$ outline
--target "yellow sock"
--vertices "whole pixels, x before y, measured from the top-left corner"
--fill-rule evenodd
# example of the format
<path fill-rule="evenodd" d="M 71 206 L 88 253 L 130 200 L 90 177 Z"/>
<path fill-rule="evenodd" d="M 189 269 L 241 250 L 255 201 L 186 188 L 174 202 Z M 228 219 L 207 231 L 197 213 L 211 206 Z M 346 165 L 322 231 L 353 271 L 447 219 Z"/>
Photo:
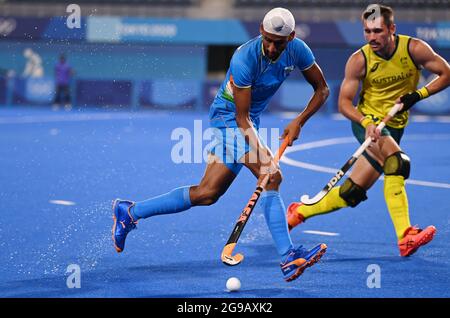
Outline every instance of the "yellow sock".
<path fill-rule="evenodd" d="M 297 208 L 297 212 L 304 216 L 305 219 L 312 217 L 312 216 L 329 213 L 344 207 L 348 206 L 346 202 L 340 197 L 339 192 L 339 187 L 335 187 L 320 201 L 313 205 L 308 206 L 306 205 L 302 205 Z"/>
<path fill-rule="evenodd" d="M 387 206 L 393 223 L 395 228 L 396 234 L 399 239 L 403 238 L 404 231 L 410 226 L 409 212 L 407 195 L 405 188 L 405 181 L 403 176 L 389 175 L 385 176 L 384 183 L 384 193 Z"/>

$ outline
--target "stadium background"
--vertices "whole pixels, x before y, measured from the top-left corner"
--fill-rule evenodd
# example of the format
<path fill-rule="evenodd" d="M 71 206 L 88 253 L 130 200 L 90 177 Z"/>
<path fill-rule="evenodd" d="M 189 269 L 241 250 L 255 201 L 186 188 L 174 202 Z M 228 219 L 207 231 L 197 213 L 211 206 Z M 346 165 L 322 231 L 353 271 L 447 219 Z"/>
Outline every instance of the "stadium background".
<path fill-rule="evenodd" d="M 93 1 L 78 1 L 82 17 L 80 28 L 67 28 L 67 3 L 63 1 L 0 1 L 0 106 L 25 105 L 49 106 L 54 98 L 54 66 L 60 54 L 65 54 L 75 73 L 71 86 L 73 94 L 73 107 L 77 109 L 99 107 L 139 110 L 144 109 L 191 110 L 206 111 L 223 77 L 234 49 L 257 34 L 261 18 L 270 7 L 287 6 L 293 11 L 297 19 L 297 35 L 310 45 L 330 84 L 331 96 L 322 111 L 330 113 L 336 112 L 336 101 L 345 63 L 349 55 L 364 43 L 359 17 L 361 9 L 371 2 L 358 0 L 299 1 L 285 0 L 245 0 L 227 1 L 175 0 Z M 450 59 L 450 40 L 449 1 L 400 1 L 383 1 L 397 10 L 398 32 L 427 40 L 445 59 Z M 298 96 L 309 96 L 310 88 L 298 72 L 294 72 L 272 101 L 271 111 L 295 111 L 307 102 Z M 448 90 L 423 102 L 413 110 L 428 114 L 450 114 Z M 26 78 L 21 76 L 27 62 L 22 52 L 29 47 L 42 58 L 43 77 Z M 429 75 L 424 73 L 423 80 Z"/>
<path fill-rule="evenodd" d="M 291 233 L 295 244 L 314 245 L 321 241 L 327 243 L 328 250 L 322 262 L 310 269 L 296 282 L 288 284 L 281 279 L 279 259 L 260 207 L 256 207 L 236 248 L 247 257 L 238 267 L 223 266 L 220 253 L 241 211 L 255 187 L 255 180 L 245 168 L 224 196 L 212 207 L 196 207 L 185 213 L 143 220 L 127 241 L 127 250 L 117 255 L 111 243 L 111 200 L 115 198 L 142 200 L 197 181 L 204 171 L 204 164 L 175 163 L 171 155 L 174 149 L 173 131 L 180 127 L 194 135 L 192 156 L 201 155 L 205 141 L 196 130 L 198 121 L 208 128 L 208 106 L 223 77 L 234 49 L 258 33 L 259 21 L 271 7 L 284 6 L 292 10 L 297 20 L 297 33 L 311 46 L 331 88 L 331 96 L 318 115 L 311 118 L 294 147 L 288 149 L 281 165 L 284 176 L 282 194 L 286 204 L 299 199 L 300 194 L 315 194 L 358 147 L 348 121 L 336 115 L 336 99 L 346 60 L 364 41 L 358 16 L 370 1 L 356 0 L 295 1 L 291 0 L 181 0 L 77 1 L 82 17 L 79 30 L 67 28 L 67 2 L 56 0 L 38 1 L 0 0 L 0 297 L 265 297 L 269 298 L 358 297 L 450 297 L 450 220 L 448 216 L 450 115 L 449 89 L 418 103 L 413 109 L 415 113 L 402 141 L 402 149 L 412 157 L 412 169 L 407 188 L 412 222 L 421 226 L 434 225 L 439 230 L 434 240 L 411 258 L 399 258 L 395 235 L 383 197 L 383 181 L 377 182 L 368 194 L 369 199 L 356 208 L 311 219 Z M 446 59 L 450 58 L 450 0 L 382 1 L 395 7 L 399 32 L 422 38 Z M 312 93 L 298 72 L 293 72 L 274 98 L 262 121 L 262 126 L 282 129 L 307 102 Z M 53 109 L 54 85 L 54 67 L 63 52 L 76 73 L 72 81 L 73 104 L 71 108 Z M 42 60 L 42 76 L 23 77 L 27 62 L 23 52 L 32 49 Z M 68 266 L 78 264 L 81 270 L 81 288 L 67 288 Z M 370 264 L 378 264 L 382 270 L 381 288 L 368 288 Z M 238 276 L 243 286 L 238 294 L 225 292 L 225 281 L 230 276 Z M 422 80 L 430 80 L 425 72 Z"/>

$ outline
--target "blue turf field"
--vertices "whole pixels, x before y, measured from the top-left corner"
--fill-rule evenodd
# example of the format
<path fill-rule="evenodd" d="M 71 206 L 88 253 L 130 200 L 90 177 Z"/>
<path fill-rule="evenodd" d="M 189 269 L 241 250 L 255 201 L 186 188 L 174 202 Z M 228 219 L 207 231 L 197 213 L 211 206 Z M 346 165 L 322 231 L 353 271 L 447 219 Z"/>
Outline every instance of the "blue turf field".
<path fill-rule="evenodd" d="M 170 151 L 176 142 L 171 140 L 171 131 L 178 126 L 193 131 L 195 119 L 203 119 L 203 128 L 208 127 L 205 114 L 175 113 L 72 112 L 5 108 L 0 111 L 0 212 L 0 297 L 319 297 L 450 297 L 450 227 L 449 208 L 450 186 L 450 125 L 449 121 L 414 122 L 409 126 L 402 143 L 404 151 L 412 157 L 412 181 L 432 183 L 423 185 L 411 184 L 407 186 L 412 223 L 424 226 L 432 224 L 439 229 L 435 239 L 409 259 L 398 257 L 395 234 L 384 202 L 382 182 L 378 182 L 368 194 L 369 199 L 358 207 L 311 219 L 292 232 L 294 243 L 309 246 L 323 241 L 330 247 L 321 262 L 309 269 L 297 280 L 291 283 L 284 283 L 278 264 L 279 260 L 260 209 L 255 210 L 236 248 L 247 257 L 238 267 L 225 267 L 220 260 L 220 253 L 242 208 L 255 188 L 255 179 L 244 169 L 228 191 L 215 206 L 194 208 L 184 213 L 143 220 L 129 237 L 125 252 L 117 255 L 110 239 L 111 219 L 110 201 L 117 197 L 142 200 L 179 186 L 196 183 L 202 176 L 205 164 L 173 164 Z M 339 168 L 357 147 L 356 142 L 347 139 L 351 134 L 349 122 L 319 115 L 309 121 L 296 145 L 309 145 L 308 149 L 287 154 L 296 165 L 313 164 L 319 166 L 307 169 L 284 163 L 280 164 L 285 177 L 281 192 L 286 204 L 305 193 L 316 194 L 332 175 L 328 172 Z M 81 268 L 81 289 L 66 288 L 66 267 L 77 263 Z M 381 288 L 369 289 L 365 283 L 370 274 L 366 270 L 371 263 L 381 267 Z M 225 281 L 230 276 L 238 276 L 242 283 L 241 292 L 232 294 L 225 291 Z M 289 121 L 278 116 L 268 115 L 262 118 L 262 127 L 281 127 Z M 340 234 L 336 236 L 311 234 L 302 231 L 320 231 Z M 323 148 L 316 142 L 338 137 Z M 75 205 L 53 204 L 52 200 L 72 201 Z"/>

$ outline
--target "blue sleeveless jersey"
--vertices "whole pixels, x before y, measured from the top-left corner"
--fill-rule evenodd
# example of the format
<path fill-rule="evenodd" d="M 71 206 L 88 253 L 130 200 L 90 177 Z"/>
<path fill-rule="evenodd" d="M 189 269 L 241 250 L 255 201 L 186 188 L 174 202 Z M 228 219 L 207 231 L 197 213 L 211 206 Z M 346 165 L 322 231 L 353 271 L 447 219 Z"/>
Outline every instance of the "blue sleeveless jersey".
<path fill-rule="evenodd" d="M 213 119 L 221 118 L 220 122 L 224 121 L 231 122 L 235 121 L 235 116 L 236 108 L 234 101 L 232 87 L 233 82 L 235 86 L 243 88 L 251 87 L 251 98 L 250 117 L 255 124 L 259 127 L 259 117 L 266 108 L 270 100 L 280 86 L 293 70 L 297 68 L 301 71 L 305 70 L 312 66 L 315 62 L 314 56 L 310 48 L 301 40 L 296 38 L 288 43 L 285 49 L 281 54 L 276 61 L 272 61 L 263 54 L 262 36 L 258 36 L 242 45 L 236 50 L 231 60 L 230 65 L 225 79 L 217 93 L 211 106 L 209 116 L 213 127 L 215 122 L 218 122 Z"/>

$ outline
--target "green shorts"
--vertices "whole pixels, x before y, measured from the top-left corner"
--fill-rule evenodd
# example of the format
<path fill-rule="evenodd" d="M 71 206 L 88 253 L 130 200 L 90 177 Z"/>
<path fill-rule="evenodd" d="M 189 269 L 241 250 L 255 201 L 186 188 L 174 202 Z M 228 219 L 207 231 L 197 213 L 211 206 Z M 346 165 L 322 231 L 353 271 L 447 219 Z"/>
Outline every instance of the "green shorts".
<path fill-rule="evenodd" d="M 381 133 L 382 136 L 391 136 L 399 145 L 404 132 L 404 128 L 394 128 L 386 126 Z M 364 143 L 365 139 L 365 128 L 359 124 L 352 121 L 351 126 L 352 124 L 352 130 L 354 135 L 360 144 Z M 364 150 L 363 155 L 369 162 L 373 167 L 373 168 L 381 174 L 383 173 L 383 167 L 373 158 Z"/>

